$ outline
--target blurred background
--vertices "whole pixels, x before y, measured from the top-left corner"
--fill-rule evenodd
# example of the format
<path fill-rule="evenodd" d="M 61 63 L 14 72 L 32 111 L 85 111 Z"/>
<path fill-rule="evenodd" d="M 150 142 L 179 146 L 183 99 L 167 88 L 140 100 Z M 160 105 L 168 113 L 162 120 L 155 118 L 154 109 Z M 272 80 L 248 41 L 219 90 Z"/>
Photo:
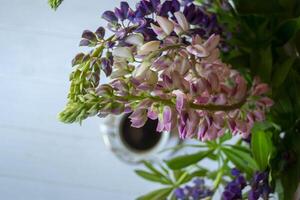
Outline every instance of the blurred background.
<path fill-rule="evenodd" d="M 102 12 L 119 5 L 120 0 L 66 0 L 56 12 L 50 10 L 46 0 L 0 0 L 0 97 L 0 199 L 9 200 L 56 200 L 111 199 L 130 200 L 153 189 L 155 185 L 142 180 L 135 175 L 133 171 L 136 167 L 128 165 L 120 161 L 105 147 L 99 127 L 100 120 L 96 118 L 89 119 L 81 126 L 77 124 L 68 125 L 60 123 L 57 119 L 57 114 L 64 108 L 69 87 L 68 77 L 71 71 L 71 60 L 77 52 L 82 51 L 78 46 L 81 34 L 84 29 L 94 30 L 105 23 L 101 18 Z M 132 5 L 134 1 L 129 1 Z"/>

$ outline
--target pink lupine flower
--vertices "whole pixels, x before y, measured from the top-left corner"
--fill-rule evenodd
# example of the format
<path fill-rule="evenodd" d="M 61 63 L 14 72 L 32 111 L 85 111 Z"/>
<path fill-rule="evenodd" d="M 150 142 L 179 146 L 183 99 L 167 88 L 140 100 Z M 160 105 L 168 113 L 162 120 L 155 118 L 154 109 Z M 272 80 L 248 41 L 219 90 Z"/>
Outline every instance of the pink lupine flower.
<path fill-rule="evenodd" d="M 162 115 L 160 115 L 158 122 L 157 129 L 155 129 L 159 132 L 165 131 L 170 132 L 172 129 L 176 124 L 176 120 L 175 111 L 173 110 L 168 106 L 164 106 Z"/>
<path fill-rule="evenodd" d="M 186 96 L 181 92 L 177 92 L 176 95 L 176 108 L 179 113 L 180 113 L 184 110 L 185 110 L 187 102 Z"/>
<path fill-rule="evenodd" d="M 203 45 L 206 50 L 210 52 L 216 48 L 220 41 L 220 36 L 218 35 L 212 34 L 207 41 L 205 41 Z"/>
<path fill-rule="evenodd" d="M 257 96 L 267 93 L 269 91 L 269 87 L 268 85 L 264 83 L 261 83 L 257 85 L 254 87 L 254 90 L 252 94 Z"/>
<path fill-rule="evenodd" d="M 198 35 L 188 36 L 189 25 L 181 12 L 175 13 L 176 21 L 163 17 L 158 16 L 157 21 L 151 24 L 151 28 L 157 35 L 158 40 L 153 40 L 143 44 L 143 38 L 138 34 L 131 34 L 124 39 L 126 43 L 134 46 L 116 47 L 113 51 L 113 67 L 111 88 L 106 86 L 98 91 L 100 95 L 108 96 L 117 95 L 130 97 L 128 98 L 119 98 L 119 103 L 125 104 L 125 108 L 120 106 L 113 110 L 110 101 L 102 108 L 103 113 L 108 112 L 133 111 L 130 117 L 133 127 L 142 127 L 146 122 L 147 118 L 158 119 L 157 132 L 170 131 L 177 125 L 180 139 L 197 138 L 202 141 L 213 140 L 223 135 L 228 128 L 234 135 L 239 134 L 244 138 L 248 137 L 255 122 L 264 121 L 267 109 L 274 103 L 266 96 L 268 85 L 261 83 L 259 79 L 255 78 L 252 85 L 248 87 L 246 80 L 240 73 L 221 61 L 219 47 L 220 35 L 211 35 L 206 41 Z M 133 59 L 129 59 L 129 54 L 134 55 Z M 131 100 L 131 96 L 139 97 Z M 181 37 L 185 37 L 183 42 Z"/>
<path fill-rule="evenodd" d="M 216 73 L 212 72 L 209 72 L 207 76 L 207 79 L 211 87 L 212 91 L 219 91 L 220 89 L 219 79 Z"/>
<path fill-rule="evenodd" d="M 199 124 L 198 130 L 197 133 L 197 138 L 202 141 L 204 141 L 206 137 L 205 136 L 207 132 L 208 128 L 208 125 L 206 120 L 204 119 L 203 118 Z"/>
<path fill-rule="evenodd" d="M 265 107 L 270 107 L 274 104 L 273 100 L 267 97 L 263 97 L 261 98 L 257 101 L 258 106 L 259 105 Z"/>
<path fill-rule="evenodd" d="M 246 94 L 247 90 L 247 84 L 245 79 L 239 75 L 238 77 L 237 75 L 235 82 L 236 80 L 237 87 L 236 85 L 236 90 L 234 95 L 235 99 L 240 100 L 244 98 Z"/>
<path fill-rule="evenodd" d="M 147 120 L 147 110 L 145 109 L 136 109 L 129 117 L 131 120 L 132 125 L 131 123 L 131 125 L 136 128 L 140 128 L 144 126 Z"/>
<path fill-rule="evenodd" d="M 188 138 L 192 138 L 196 135 L 196 131 L 198 127 L 199 122 L 199 118 L 197 113 L 196 112 L 196 111 L 189 110 L 187 122 L 186 120 L 186 133 L 185 137 Z"/>
<path fill-rule="evenodd" d="M 254 112 L 253 110 L 253 114 L 255 118 L 255 121 L 260 121 L 258 122 L 265 120 L 265 115 L 263 111 L 259 110 L 255 110 Z"/>
<path fill-rule="evenodd" d="M 148 108 L 148 110 L 147 114 L 148 118 L 153 119 L 151 120 L 156 120 L 158 117 L 158 112 L 157 108 L 154 107 L 152 103 L 152 106 Z"/>
<path fill-rule="evenodd" d="M 203 58 L 208 56 L 209 54 L 207 50 L 202 46 L 198 44 L 194 45 L 191 45 L 187 47 L 186 48 L 188 52 L 198 57 Z"/>

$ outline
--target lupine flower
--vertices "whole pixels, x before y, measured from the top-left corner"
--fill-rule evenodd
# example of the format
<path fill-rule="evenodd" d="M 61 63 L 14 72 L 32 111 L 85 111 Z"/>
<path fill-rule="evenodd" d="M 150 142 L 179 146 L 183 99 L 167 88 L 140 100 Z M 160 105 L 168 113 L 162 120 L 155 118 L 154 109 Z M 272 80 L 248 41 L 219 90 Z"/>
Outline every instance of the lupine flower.
<path fill-rule="evenodd" d="M 158 49 L 160 45 L 160 41 L 152 41 L 148 42 L 144 44 L 139 48 L 138 53 L 140 55 L 146 55 L 154 51 L 158 50 Z"/>
<path fill-rule="evenodd" d="M 113 52 L 113 56 L 124 58 L 130 59 L 131 57 L 132 59 L 132 53 L 130 48 L 128 47 L 118 47 L 116 48 L 115 48 Z"/>
<path fill-rule="evenodd" d="M 157 21 L 157 22 L 162 30 L 164 31 L 166 35 L 170 35 L 170 33 L 174 31 L 174 25 L 171 21 L 164 17 L 159 16 L 158 15 L 156 19 Z"/>
<path fill-rule="evenodd" d="M 125 40 L 126 43 L 133 45 L 139 46 L 143 44 L 144 40 L 143 36 L 140 34 L 132 34 L 128 36 L 127 36 Z"/>
<path fill-rule="evenodd" d="M 177 188 L 174 192 L 174 194 L 177 200 L 199 200 L 204 199 L 208 197 L 211 197 L 213 193 L 205 184 L 204 180 L 198 178 L 193 181 L 193 185 L 191 186 L 186 185 L 186 186 L 181 188 Z"/>
<path fill-rule="evenodd" d="M 232 174 L 234 177 L 234 179 L 226 185 L 224 192 L 222 194 L 222 200 L 231 200 L 242 199 L 243 192 L 242 191 L 247 185 L 251 187 L 250 191 L 248 193 L 248 199 L 251 200 L 258 200 L 260 197 L 264 199 L 268 199 L 269 194 L 271 193 L 271 189 L 268 183 L 268 173 L 266 172 L 256 172 L 251 181 L 247 183 L 245 176 L 241 174 L 241 172 L 240 171 L 236 169 L 232 169 Z"/>
<path fill-rule="evenodd" d="M 177 0 L 169 0 L 162 2 L 158 0 L 141 0 L 136 6 L 136 10 L 130 8 L 126 2 L 121 2 L 120 7 L 112 11 L 107 11 L 101 16 L 108 21 L 108 25 L 114 33 L 113 37 L 104 38 L 105 32 L 102 27 L 94 33 L 86 30 L 83 34 L 82 45 L 94 45 L 96 49 L 89 54 L 79 56 L 73 61 L 74 65 L 81 63 L 85 66 L 90 66 L 94 68 L 87 73 L 86 79 L 81 79 L 81 69 L 72 77 L 79 77 L 79 81 L 74 81 L 72 88 L 80 90 L 79 94 L 93 91 L 100 96 L 95 106 L 101 115 L 109 113 L 115 114 L 124 111 L 132 111 L 131 118 L 132 126 L 137 127 L 143 126 L 148 117 L 152 119 L 158 119 L 157 131 L 170 131 L 177 126 L 180 138 L 197 138 L 202 141 L 213 140 L 223 135 L 226 130 L 230 129 L 233 135 L 239 134 L 244 138 L 248 138 L 254 123 L 265 119 L 265 114 L 273 103 L 271 99 L 267 97 L 268 85 L 255 78 L 252 83 L 248 83 L 240 73 L 229 65 L 222 62 L 220 56 L 222 52 L 219 45 L 222 41 L 222 31 L 213 14 L 209 13 L 204 9 L 196 6 L 192 3 L 188 3 L 181 7 Z M 109 93 L 107 87 L 99 84 L 99 64 L 102 71 L 111 79 Z M 150 102 L 146 108 L 142 102 Z M 74 93 L 75 99 L 78 93 Z"/>
<path fill-rule="evenodd" d="M 178 12 L 174 13 L 176 19 L 178 23 L 182 29 L 184 31 L 188 31 L 189 29 L 189 22 L 188 24 L 187 20 L 182 12 Z"/>
<path fill-rule="evenodd" d="M 102 14 L 102 18 L 108 21 L 109 22 L 117 22 L 118 20 L 118 19 L 115 14 L 114 12 L 110 11 L 106 11 Z"/>
<path fill-rule="evenodd" d="M 237 169 L 232 169 L 232 175 L 236 178 L 230 182 L 229 182 L 225 188 L 225 189 L 222 195 L 222 200 L 231 200 L 242 199 L 242 190 L 246 187 L 247 183 L 246 182 L 246 178 L 242 175 L 241 174 Z"/>

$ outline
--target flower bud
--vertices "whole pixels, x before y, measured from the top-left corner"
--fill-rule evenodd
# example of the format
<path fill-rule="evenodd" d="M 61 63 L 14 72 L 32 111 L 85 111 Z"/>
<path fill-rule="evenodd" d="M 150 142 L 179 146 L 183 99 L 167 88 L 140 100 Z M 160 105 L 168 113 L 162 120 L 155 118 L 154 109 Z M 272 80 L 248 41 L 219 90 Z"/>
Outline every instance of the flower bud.
<path fill-rule="evenodd" d="M 133 57 L 131 50 L 129 47 L 118 47 L 114 49 L 113 52 L 113 56 L 115 56 L 128 59 L 132 59 Z"/>
<path fill-rule="evenodd" d="M 153 85 L 157 83 L 158 79 L 158 77 L 157 72 L 156 72 L 152 70 L 148 70 L 146 74 L 146 75 L 145 79 L 148 84 Z"/>
<path fill-rule="evenodd" d="M 147 113 L 145 109 L 137 109 L 128 117 L 131 119 L 131 123 L 133 124 L 130 125 L 136 128 L 140 128 L 144 126 L 147 120 Z"/>
<path fill-rule="evenodd" d="M 157 38 L 161 40 L 165 38 L 167 35 L 163 30 L 163 29 L 151 23 L 152 24 L 150 24 L 152 29 L 157 36 Z"/>
<path fill-rule="evenodd" d="M 209 52 L 216 48 L 220 41 L 220 36 L 218 35 L 213 34 L 208 38 L 209 39 L 205 41 L 203 45 Z"/>
<path fill-rule="evenodd" d="M 143 35 L 141 34 L 132 34 L 128 36 L 125 40 L 126 43 L 133 45 L 139 46 L 143 44 L 144 40 Z"/>
<path fill-rule="evenodd" d="M 147 62 L 143 62 L 140 66 L 135 69 L 133 73 L 133 78 L 138 78 L 136 79 L 143 78 L 144 78 L 151 65 L 151 63 Z"/>
<path fill-rule="evenodd" d="M 96 31 L 95 33 L 99 39 L 103 39 L 105 35 L 105 29 L 103 27 L 99 27 Z"/>
<path fill-rule="evenodd" d="M 115 23 L 118 22 L 118 18 L 116 16 L 114 12 L 110 11 L 106 11 L 102 14 L 102 18 L 109 22 Z"/>
<path fill-rule="evenodd" d="M 174 28 L 174 25 L 171 21 L 164 17 L 159 16 L 158 15 L 156 19 L 159 25 L 168 36 L 169 34 L 170 36 L 171 32 L 173 32 Z"/>
<path fill-rule="evenodd" d="M 198 44 L 194 45 L 191 45 L 186 47 L 187 51 L 192 54 L 198 57 L 203 58 L 208 56 L 209 54 L 207 50 L 202 46 Z"/>
<path fill-rule="evenodd" d="M 148 42 L 142 45 L 138 51 L 138 54 L 141 55 L 146 55 L 150 53 L 159 49 L 160 45 L 160 41 L 151 41 L 149 42 Z"/>
<path fill-rule="evenodd" d="M 178 23 L 182 29 L 184 31 L 188 31 L 189 29 L 189 23 L 188 23 L 186 18 L 182 12 L 175 12 L 174 14 L 176 19 Z"/>
<path fill-rule="evenodd" d="M 253 95 L 259 96 L 260 95 L 267 93 L 269 89 L 269 86 L 268 85 L 264 83 L 259 83 L 261 84 L 256 85 L 253 92 Z"/>

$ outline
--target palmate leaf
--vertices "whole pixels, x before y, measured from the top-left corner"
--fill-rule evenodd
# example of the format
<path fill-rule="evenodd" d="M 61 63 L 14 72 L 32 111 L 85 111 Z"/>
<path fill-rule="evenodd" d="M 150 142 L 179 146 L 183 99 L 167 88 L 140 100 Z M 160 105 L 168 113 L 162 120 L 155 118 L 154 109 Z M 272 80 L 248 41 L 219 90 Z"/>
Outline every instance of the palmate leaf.
<path fill-rule="evenodd" d="M 166 200 L 167 198 L 173 190 L 173 187 L 165 187 L 167 188 L 163 188 L 161 189 L 155 190 L 145 195 L 138 197 L 137 200 Z"/>
<path fill-rule="evenodd" d="M 180 169 L 184 168 L 193 164 L 195 164 L 200 161 L 206 157 L 211 153 L 214 151 L 212 150 L 208 150 L 206 151 L 202 151 L 192 154 L 179 156 L 167 161 L 166 162 L 169 168 L 174 169 L 172 170 Z"/>

